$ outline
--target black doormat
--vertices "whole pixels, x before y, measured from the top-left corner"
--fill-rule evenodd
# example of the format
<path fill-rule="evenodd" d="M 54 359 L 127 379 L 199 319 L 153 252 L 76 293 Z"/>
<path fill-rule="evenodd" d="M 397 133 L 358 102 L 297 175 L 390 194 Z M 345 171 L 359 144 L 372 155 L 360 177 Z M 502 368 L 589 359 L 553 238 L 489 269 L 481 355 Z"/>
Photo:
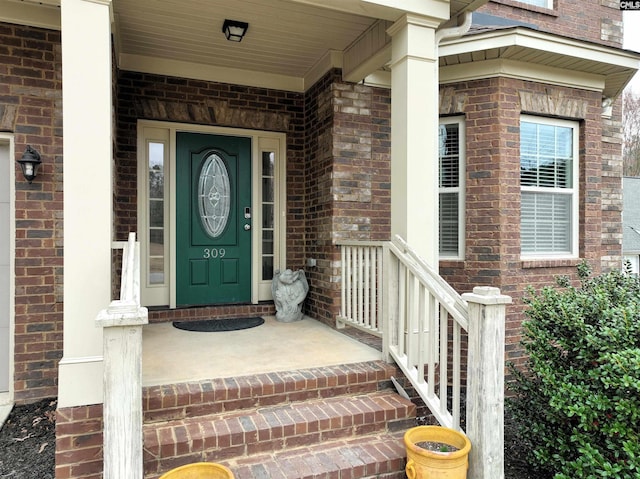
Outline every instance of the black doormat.
<path fill-rule="evenodd" d="M 249 317 L 247 318 L 233 318 L 191 321 L 173 322 L 173 326 L 181 330 L 201 332 L 220 332 L 240 330 L 256 327 L 264 323 L 264 319 L 260 317 Z"/>

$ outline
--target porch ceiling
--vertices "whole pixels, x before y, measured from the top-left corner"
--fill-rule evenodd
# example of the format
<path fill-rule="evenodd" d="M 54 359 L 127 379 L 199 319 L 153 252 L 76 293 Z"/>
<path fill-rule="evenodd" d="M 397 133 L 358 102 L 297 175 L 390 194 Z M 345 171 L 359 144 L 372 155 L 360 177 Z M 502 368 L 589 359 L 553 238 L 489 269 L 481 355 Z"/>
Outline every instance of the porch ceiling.
<path fill-rule="evenodd" d="M 112 0 L 114 40 L 118 65 L 121 69 L 299 91 L 304 91 L 331 67 L 342 67 L 342 53 L 379 20 L 394 21 L 405 12 L 432 16 L 445 21 L 467 10 L 475 9 L 489 0 L 207 0 Z M 0 20 L 55 28 L 59 28 L 60 0 L 0 0 Z M 249 23 L 248 31 L 242 42 L 228 42 L 221 31 L 225 18 Z M 381 58 L 367 64 L 361 78 L 381 67 L 386 60 Z"/>
<path fill-rule="evenodd" d="M 119 59 L 125 69 L 136 69 L 137 65 L 145 69 L 159 68 L 165 74 L 172 67 L 190 70 L 199 66 L 208 69 L 213 67 L 232 76 L 278 76 L 284 83 L 304 78 L 321 58 L 331 51 L 341 51 L 373 23 L 372 18 L 280 0 L 223 0 L 214 2 L 203 0 L 194 1 L 114 0 L 116 46 Z M 225 18 L 249 23 L 247 34 L 241 42 L 231 42 L 226 40 L 221 30 Z"/>

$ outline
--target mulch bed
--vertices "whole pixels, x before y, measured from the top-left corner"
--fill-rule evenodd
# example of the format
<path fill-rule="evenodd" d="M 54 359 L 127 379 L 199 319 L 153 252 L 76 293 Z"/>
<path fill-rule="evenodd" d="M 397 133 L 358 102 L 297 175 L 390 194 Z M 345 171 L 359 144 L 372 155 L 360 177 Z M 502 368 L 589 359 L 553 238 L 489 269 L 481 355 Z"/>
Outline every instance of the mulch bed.
<path fill-rule="evenodd" d="M 55 475 L 55 411 L 58 402 L 54 399 L 48 399 L 32 404 L 14 407 L 3 427 L 0 431 L 0 477 L 4 479 L 54 479 Z"/>

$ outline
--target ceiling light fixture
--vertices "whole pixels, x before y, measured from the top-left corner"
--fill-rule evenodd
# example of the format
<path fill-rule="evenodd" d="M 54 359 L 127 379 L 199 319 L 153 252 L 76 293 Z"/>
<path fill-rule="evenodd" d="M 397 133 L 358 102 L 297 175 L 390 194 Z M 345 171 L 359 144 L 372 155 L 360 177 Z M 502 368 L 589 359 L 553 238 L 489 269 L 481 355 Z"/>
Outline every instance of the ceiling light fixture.
<path fill-rule="evenodd" d="M 225 19 L 223 25 L 222 30 L 227 40 L 235 42 L 240 42 L 243 38 L 247 31 L 248 27 L 248 23 L 233 20 Z"/>

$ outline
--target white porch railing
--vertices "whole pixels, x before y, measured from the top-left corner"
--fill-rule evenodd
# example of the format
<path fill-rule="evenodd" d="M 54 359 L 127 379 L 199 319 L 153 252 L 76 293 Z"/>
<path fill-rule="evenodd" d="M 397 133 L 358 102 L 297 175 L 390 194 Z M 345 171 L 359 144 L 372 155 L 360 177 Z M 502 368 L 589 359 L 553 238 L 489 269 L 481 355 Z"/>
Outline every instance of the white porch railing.
<path fill-rule="evenodd" d="M 373 324 L 382 333 L 384 358 L 396 362 L 436 419 L 441 425 L 461 430 L 461 403 L 464 391 L 466 395 L 466 433 L 472 442 L 469 479 L 499 479 L 504 477 L 503 447 L 504 363 L 504 330 L 505 304 L 512 302 L 510 297 L 501 295 L 497 288 L 479 287 L 472 293 L 461 296 L 446 282 L 400 238 L 396 237 L 393 242 L 341 244 L 344 276 L 342 287 L 343 307 L 340 322 L 358 327 Z M 368 312 L 375 311 L 375 318 L 366 318 L 364 297 L 376 297 L 375 307 L 369 306 Z M 381 263 L 376 263 L 375 275 L 366 267 L 367 258 L 381 256 Z M 345 297 L 352 305 L 344 304 Z"/>
<path fill-rule="evenodd" d="M 96 321 L 99 326 L 103 327 L 104 383 L 104 399 L 103 410 L 104 430 L 103 435 L 104 479 L 142 479 L 143 475 L 142 356 L 142 326 L 148 323 L 148 310 L 140 305 L 140 260 L 139 245 L 135 240 L 135 233 L 129 233 L 128 243 L 123 243 L 123 255 L 120 299 L 111 302 L 107 308 L 99 313 Z M 113 248 L 118 248 L 120 244 L 115 244 Z"/>
<path fill-rule="evenodd" d="M 342 282 L 341 295 L 341 312 L 337 319 L 336 324 L 338 328 L 344 328 L 346 324 L 361 329 L 378 336 L 382 336 L 382 314 L 381 305 L 383 248 L 383 242 L 343 242 L 341 247 Z"/>

